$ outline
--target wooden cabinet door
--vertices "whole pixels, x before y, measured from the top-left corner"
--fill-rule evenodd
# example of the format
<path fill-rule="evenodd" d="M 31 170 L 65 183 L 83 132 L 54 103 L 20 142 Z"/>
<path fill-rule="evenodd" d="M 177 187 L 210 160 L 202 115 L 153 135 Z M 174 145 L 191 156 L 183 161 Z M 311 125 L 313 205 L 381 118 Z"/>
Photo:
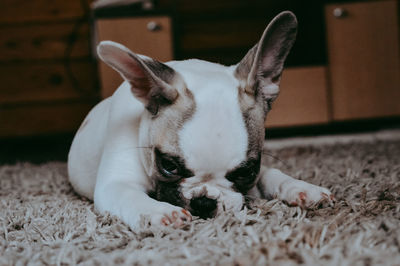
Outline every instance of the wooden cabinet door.
<path fill-rule="evenodd" d="M 284 70 L 280 86 L 280 93 L 267 117 L 265 126 L 269 127 L 283 127 L 316 124 L 321 124 L 329 122 L 329 111 L 328 96 L 326 74 L 326 68 L 323 66 L 317 66 L 313 67 L 306 67 L 288 68 Z"/>
<path fill-rule="evenodd" d="M 332 92 L 333 119 L 338 120 L 379 117 L 400 115 L 400 82 L 399 78 L 400 72 L 398 9 L 397 0 L 375 1 L 359 3 L 328 5 L 325 10 L 326 21 L 330 80 Z"/>
<path fill-rule="evenodd" d="M 163 62 L 173 60 L 173 49 L 171 23 L 170 18 L 165 16 L 158 16 L 156 17 L 141 17 L 129 18 L 107 19 L 98 19 L 95 24 L 98 42 L 105 40 L 109 40 L 121 43 L 136 53 L 149 56 Z M 101 86 L 101 93 L 103 98 L 110 96 L 116 90 L 123 80 L 117 72 L 102 62 L 100 62 L 99 67 Z"/>

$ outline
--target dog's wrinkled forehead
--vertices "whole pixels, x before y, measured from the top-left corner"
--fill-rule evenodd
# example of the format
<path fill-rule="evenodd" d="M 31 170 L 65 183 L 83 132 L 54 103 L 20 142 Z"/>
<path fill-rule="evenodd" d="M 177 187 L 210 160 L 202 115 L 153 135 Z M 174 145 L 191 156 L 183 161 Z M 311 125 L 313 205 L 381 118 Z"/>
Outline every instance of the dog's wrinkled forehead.
<path fill-rule="evenodd" d="M 199 60 L 189 60 L 181 62 L 171 62 L 170 66 L 180 73 L 184 80 L 188 89 L 192 92 L 196 108 L 193 113 L 191 118 L 186 121 L 179 132 L 179 145 L 186 163 L 187 167 L 194 170 L 198 173 L 208 174 L 217 173 L 225 174 L 227 170 L 232 169 L 246 159 L 248 148 L 248 133 L 238 96 L 239 81 L 234 77 L 232 68 Z"/>

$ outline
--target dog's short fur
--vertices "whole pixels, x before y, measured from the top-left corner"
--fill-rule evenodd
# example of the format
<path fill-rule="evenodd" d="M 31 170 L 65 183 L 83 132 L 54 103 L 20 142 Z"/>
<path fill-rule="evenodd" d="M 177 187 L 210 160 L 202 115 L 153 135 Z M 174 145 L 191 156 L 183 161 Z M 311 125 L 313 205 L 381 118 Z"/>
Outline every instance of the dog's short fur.
<path fill-rule="evenodd" d="M 137 227 L 141 215 L 148 215 L 152 223 L 178 226 L 191 219 L 191 215 L 208 218 L 224 211 L 241 209 L 244 203 L 244 194 L 268 198 L 277 197 L 291 204 L 309 207 L 323 201 L 331 202 L 333 198 L 328 190 L 290 177 L 277 170 L 264 168 L 260 163 L 264 138 L 264 123 L 266 116 L 279 92 L 279 83 L 285 59 L 295 40 L 297 25 L 296 17 L 291 12 L 282 12 L 268 25 L 260 40 L 237 65 L 228 67 L 200 60 L 175 61 L 162 63 L 148 57 L 135 54 L 122 45 L 108 41 L 99 44 L 98 53 L 101 59 L 120 73 L 125 81 L 110 98 L 103 100 L 89 113 L 75 137 L 69 155 L 68 166 L 70 181 L 78 193 L 94 200 L 96 208 L 101 212 L 107 211 L 120 217 L 133 228 Z"/>

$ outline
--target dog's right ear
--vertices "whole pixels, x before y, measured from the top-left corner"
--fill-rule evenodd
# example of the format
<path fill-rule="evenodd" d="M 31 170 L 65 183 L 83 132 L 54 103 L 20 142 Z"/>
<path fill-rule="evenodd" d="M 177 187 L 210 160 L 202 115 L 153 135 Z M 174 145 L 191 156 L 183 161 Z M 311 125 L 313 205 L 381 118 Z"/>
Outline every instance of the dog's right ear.
<path fill-rule="evenodd" d="M 282 71 L 283 71 L 284 62 L 295 41 L 297 30 L 297 20 L 294 14 L 288 10 L 277 15 L 269 24 L 265 30 L 259 42 L 251 49 L 237 66 L 235 72 L 235 76 L 242 82 L 245 92 L 250 95 L 262 94 L 264 99 L 271 103 L 277 96 L 279 92 L 279 85 Z"/>
<path fill-rule="evenodd" d="M 157 114 L 161 106 L 172 104 L 178 96 L 178 91 L 174 88 L 171 85 L 176 77 L 177 76 L 174 70 L 168 66 L 156 60 L 135 54 L 123 45 L 110 41 L 102 41 L 98 46 L 97 51 L 100 58 L 107 64 L 120 73 L 123 78 L 131 84 L 131 89 L 136 98 L 140 100 L 149 112 L 153 115 Z"/>

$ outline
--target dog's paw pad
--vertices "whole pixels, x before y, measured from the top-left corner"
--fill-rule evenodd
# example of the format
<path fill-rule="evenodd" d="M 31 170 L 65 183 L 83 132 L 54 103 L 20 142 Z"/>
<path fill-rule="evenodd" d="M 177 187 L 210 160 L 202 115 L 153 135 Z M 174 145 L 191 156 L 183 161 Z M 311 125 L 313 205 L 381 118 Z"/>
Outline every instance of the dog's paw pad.
<path fill-rule="evenodd" d="M 332 193 L 329 197 L 329 198 L 333 204 L 334 203 L 336 202 L 336 199 L 334 195 Z"/>
<path fill-rule="evenodd" d="M 306 205 L 307 198 L 307 194 L 304 192 L 299 192 L 298 197 L 300 204 L 300 206 Z"/>
<path fill-rule="evenodd" d="M 192 217 L 189 211 L 188 211 L 184 209 L 181 210 L 181 211 L 184 215 L 184 219 L 185 217 L 186 221 L 190 221 L 188 222 L 192 221 Z"/>
<path fill-rule="evenodd" d="M 309 204 L 306 192 L 305 192 L 301 191 L 303 192 L 298 192 L 296 197 L 295 200 L 293 200 L 289 202 L 289 206 L 296 207 L 298 206 L 302 208 L 306 208 Z"/>

